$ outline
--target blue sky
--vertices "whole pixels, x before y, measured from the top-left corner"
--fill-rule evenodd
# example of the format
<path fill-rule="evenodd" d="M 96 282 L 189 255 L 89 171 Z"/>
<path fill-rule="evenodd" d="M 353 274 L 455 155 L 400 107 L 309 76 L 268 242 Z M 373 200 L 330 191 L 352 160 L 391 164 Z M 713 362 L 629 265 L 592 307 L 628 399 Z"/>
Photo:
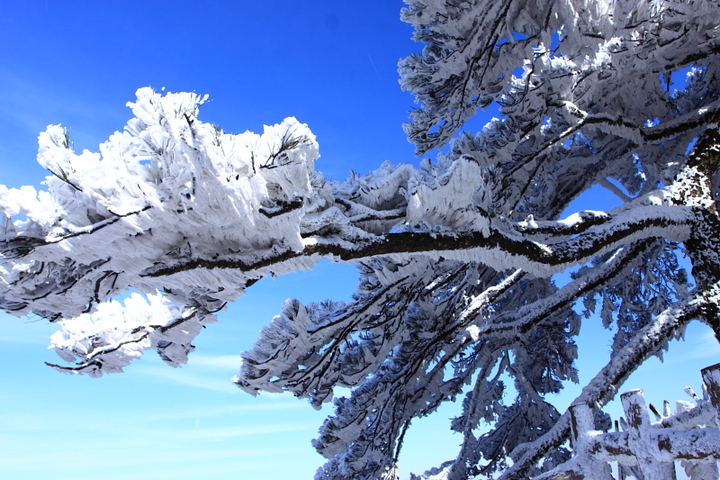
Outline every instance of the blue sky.
<path fill-rule="evenodd" d="M 385 162 L 417 162 L 401 128 L 414 99 L 398 87 L 397 60 L 422 48 L 410 40 L 411 26 L 399 22 L 400 0 L 368 2 L 306 1 L 86 1 L 28 0 L 6 3 L 0 12 L 0 129 L 0 182 L 9 186 L 38 185 L 46 173 L 34 163 L 38 133 L 51 123 L 68 126 L 76 150 L 97 150 L 97 144 L 122 127 L 130 116 L 125 103 L 134 99 L 135 89 L 145 86 L 210 94 L 212 102 L 202 107 L 199 119 L 218 124 L 229 132 L 258 131 L 291 115 L 308 124 L 318 138 L 322 157 L 316 167 L 332 179 L 342 180 L 351 169 L 363 174 Z M 309 444 L 330 408 L 317 413 L 306 403 L 284 395 L 247 396 L 229 382 L 239 367 L 239 352 L 251 347 L 260 328 L 278 312 L 282 300 L 291 296 L 304 300 L 347 299 L 356 285 L 353 267 L 322 262 L 314 271 L 258 282 L 199 337 L 189 365 L 173 370 L 151 353 L 123 373 L 94 379 L 61 375 L 42 363 L 59 359 L 45 347 L 54 327 L 31 318 L 17 319 L 0 313 L 0 470 L 6 478 L 41 479 L 175 479 L 310 478 L 322 461 Z M 682 387 L 688 383 L 700 390 L 699 369 L 718 361 L 720 351 L 705 328 L 691 327 L 693 341 L 676 345 L 663 368 L 653 360 L 625 386 L 644 387 L 651 401 L 683 398 Z M 460 439 L 448 433 L 452 405 L 432 417 L 418 421 L 408 434 L 400 464 L 404 477 L 453 457 Z M 580 343 L 580 379 L 588 379 L 604 362 L 610 346 L 609 334 L 587 322 Z M 607 204 L 607 195 L 586 198 L 581 208 Z M 563 408 L 579 391 L 576 387 L 557 400 Z"/>

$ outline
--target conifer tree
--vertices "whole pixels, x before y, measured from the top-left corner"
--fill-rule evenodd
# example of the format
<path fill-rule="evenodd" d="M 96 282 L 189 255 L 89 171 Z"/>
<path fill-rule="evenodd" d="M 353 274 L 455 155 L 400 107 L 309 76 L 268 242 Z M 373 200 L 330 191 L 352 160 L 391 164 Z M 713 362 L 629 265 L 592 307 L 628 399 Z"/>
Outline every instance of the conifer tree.
<path fill-rule="evenodd" d="M 462 401 L 462 414 L 450 424 L 463 437 L 458 455 L 421 478 L 528 478 L 569 460 L 570 415 L 558 411 L 546 398 L 577 378 L 575 338 L 583 322 L 600 321 L 616 333 L 606 366 L 586 385 L 577 401 L 594 406 L 600 427 L 603 407 L 637 366 L 660 351 L 692 321 L 705 322 L 720 339 L 720 221 L 716 203 L 720 141 L 718 3 L 709 1 L 614 0 L 408 0 L 401 18 L 415 27 L 414 37 L 425 49 L 400 61 L 401 84 L 419 102 L 404 130 L 420 156 L 447 145 L 446 151 L 414 165 L 387 163 L 367 175 L 352 174 L 342 183 L 328 181 L 313 166 L 319 150 L 311 130 L 291 117 L 257 134 L 230 135 L 198 118 L 205 96 L 139 89 L 126 130 L 111 136 L 96 152 L 73 153 L 66 130 L 56 125 L 41 134 L 38 160 L 49 172 L 46 190 L 0 188 L 0 204 L 5 215 L 0 234 L 0 308 L 15 315 L 35 314 L 64 327 L 51 341 L 64 363 L 53 368 L 95 376 L 118 371 L 151 348 L 173 367 L 186 362 L 200 328 L 215 321 L 215 314 L 261 278 L 311 268 L 321 257 L 357 265 L 360 283 L 352 302 L 285 303 L 248 352 L 235 383 L 248 393 L 288 391 L 318 407 L 333 401 L 335 410 L 322 427 L 314 446 L 328 460 L 316 479 L 396 479 L 396 463 L 404 435 L 413 419 L 431 414 L 445 401 Z M 565 212 L 573 199 L 598 184 L 623 202 L 614 210 Z M 495 101 L 502 114 L 476 133 L 462 132 L 463 123 Z M 110 298 L 131 288 L 138 292 L 121 303 Z M 348 398 L 332 395 L 338 385 L 352 389 Z M 556 274 L 573 270 L 569 282 L 558 285 Z M 687 255 L 691 272 L 678 260 Z M 493 426 L 480 436 L 479 425 Z"/>

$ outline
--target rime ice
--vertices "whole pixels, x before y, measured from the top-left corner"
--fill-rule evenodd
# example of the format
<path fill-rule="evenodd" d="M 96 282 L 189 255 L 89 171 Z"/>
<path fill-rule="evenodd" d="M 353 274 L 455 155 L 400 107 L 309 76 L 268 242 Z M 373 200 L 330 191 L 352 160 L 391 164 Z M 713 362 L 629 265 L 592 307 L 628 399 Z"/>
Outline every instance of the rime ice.
<path fill-rule="evenodd" d="M 448 144 L 447 151 L 413 165 L 388 163 L 365 175 L 351 174 L 345 182 L 329 182 L 313 167 L 320 150 L 309 127 L 292 118 L 256 133 L 231 135 L 199 119 L 204 96 L 140 89 L 130 106 L 134 117 L 95 152 L 73 153 L 65 128 L 53 125 L 40 135 L 38 161 L 49 172 L 44 189 L 0 187 L 0 206 L 5 214 L 0 234 L 0 308 L 20 316 L 31 312 L 62 325 L 51 344 L 69 365 L 52 365 L 57 369 L 96 376 L 118 371 L 146 350 L 156 350 L 170 366 L 187 362 L 194 336 L 222 309 L 262 277 L 311 268 L 321 257 L 357 264 L 360 284 L 352 302 L 303 303 L 289 299 L 247 353 L 234 383 L 249 393 L 289 391 L 319 407 L 332 400 L 336 412 L 325 421 L 313 446 L 328 459 L 316 479 L 395 479 L 403 435 L 413 419 L 433 413 L 443 401 L 462 401 L 463 413 L 449 424 L 462 441 L 457 457 L 415 479 L 515 478 L 570 471 L 570 420 L 544 399 L 577 378 L 574 336 L 595 311 L 616 333 L 607 365 L 585 386 L 578 402 L 600 409 L 636 367 L 660 351 L 693 320 L 705 321 L 719 334 L 720 226 L 716 204 L 719 159 L 718 6 L 712 2 L 409 0 L 401 18 L 415 26 L 415 36 L 426 48 L 400 62 L 401 85 L 419 101 L 404 129 L 421 154 Z M 594 185 L 601 185 L 623 201 L 615 210 L 574 212 L 560 219 L 570 202 Z M 502 115 L 475 134 L 460 132 L 466 120 L 495 101 Z M 686 86 L 671 94 L 672 73 L 687 72 Z M 575 266 L 569 283 L 558 287 L 551 276 Z M 692 278 L 677 260 L 682 251 L 691 259 Z M 710 467 L 689 462 L 686 471 L 704 475 Z M 110 298 L 130 289 L 138 291 L 122 304 Z M 334 398 L 335 386 L 352 388 L 350 397 Z M 510 380 L 516 397 L 503 398 Z M 477 435 L 478 425 L 492 425 L 488 433 Z"/>

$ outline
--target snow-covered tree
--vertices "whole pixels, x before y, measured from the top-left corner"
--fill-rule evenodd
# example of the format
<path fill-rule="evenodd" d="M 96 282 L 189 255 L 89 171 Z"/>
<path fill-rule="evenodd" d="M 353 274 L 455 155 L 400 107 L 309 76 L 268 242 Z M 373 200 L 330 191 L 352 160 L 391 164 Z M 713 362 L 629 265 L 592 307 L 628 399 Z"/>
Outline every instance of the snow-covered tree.
<path fill-rule="evenodd" d="M 49 171 L 44 190 L 0 188 L 0 201 L 5 217 L 0 233 L 0 308 L 16 315 L 33 313 L 63 326 L 50 340 L 67 365 L 52 365 L 60 370 L 97 376 L 119 370 L 151 348 L 173 367 L 187 361 L 195 335 L 259 278 L 311 268 L 322 257 L 357 265 L 360 284 L 352 302 L 305 304 L 289 299 L 247 353 L 235 382 L 248 393 L 289 391 L 318 408 L 333 400 L 336 411 L 324 424 L 314 445 L 328 460 L 316 479 L 392 479 L 404 434 L 414 419 L 434 412 L 442 402 L 462 400 L 462 414 L 450 424 L 463 437 L 458 456 L 422 478 L 528 478 L 569 459 L 570 413 L 561 414 L 545 398 L 576 379 L 574 337 L 594 311 L 615 334 L 612 355 L 574 403 L 591 405 L 599 427 L 604 417 L 598 409 L 613 398 L 626 377 L 696 320 L 707 323 L 720 339 L 720 221 L 716 204 L 720 150 L 718 81 L 720 8 L 715 1 L 614 0 L 408 0 L 402 19 L 412 24 L 424 51 L 400 61 L 401 83 L 420 103 L 404 128 L 420 155 L 447 145 L 446 151 L 415 166 L 387 163 L 365 176 L 353 174 L 343 183 L 329 182 L 313 168 L 319 149 L 309 127 L 290 118 L 257 134 L 231 135 L 197 117 L 205 97 L 139 89 L 126 130 L 112 135 L 96 152 L 73 153 L 66 130 L 53 125 L 40 135 L 38 161 Z M 619 196 L 623 205 L 610 211 L 580 211 L 561 219 L 571 201 L 596 184 Z M 465 121 L 495 101 L 502 113 L 476 134 L 460 132 Z M 353 390 L 349 398 L 332 396 L 337 385 Z M 129 289 L 137 291 L 122 303 L 110 298 Z M 677 258 L 685 256 L 692 266 L 692 278 Z M 679 72 L 687 73 L 680 89 L 672 88 Z M 569 282 L 559 283 L 556 274 L 572 271 Z"/>

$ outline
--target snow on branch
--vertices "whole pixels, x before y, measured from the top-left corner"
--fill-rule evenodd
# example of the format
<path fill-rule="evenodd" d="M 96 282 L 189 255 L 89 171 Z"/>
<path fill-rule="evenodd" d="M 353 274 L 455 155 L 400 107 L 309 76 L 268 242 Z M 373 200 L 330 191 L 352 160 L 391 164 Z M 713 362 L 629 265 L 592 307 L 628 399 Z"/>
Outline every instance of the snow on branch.
<path fill-rule="evenodd" d="M 717 301 L 720 286 L 716 285 L 707 293 L 699 293 L 693 298 L 680 302 L 668 309 L 658 316 L 655 322 L 636 332 L 634 338 L 612 356 L 607 364 L 583 389 L 582 393 L 573 401 L 571 405 L 582 404 L 603 406 L 617 394 L 617 385 L 621 385 L 623 381 L 664 343 L 670 339 L 691 320 L 703 315 L 703 311 Z M 521 445 L 517 450 L 511 453 L 515 463 L 498 478 L 501 480 L 522 479 L 538 460 L 550 449 L 565 442 L 570 433 L 570 415 L 567 411 L 547 433 L 534 442 Z"/>
<path fill-rule="evenodd" d="M 585 404 L 574 404 L 569 409 L 571 420 L 571 436 L 575 452 L 573 459 L 534 479 L 543 480 L 574 478 L 614 478 L 610 473 L 609 462 L 618 462 L 621 477 L 627 474 L 644 478 L 676 478 L 674 461 L 683 459 L 682 464 L 692 480 L 716 478 L 718 474 L 717 461 L 720 457 L 720 433 L 715 425 L 720 404 L 711 396 L 711 401 L 696 398 L 696 405 L 678 401 L 676 415 L 670 415 L 668 411 L 662 416 L 651 403 L 650 408 L 660 421 L 651 424 L 642 390 L 632 390 L 622 394 L 621 398 L 626 417 L 619 419 L 624 431 L 601 433 L 595 429 L 591 408 Z M 702 370 L 708 391 L 718 389 L 716 378 L 719 364 Z"/>
<path fill-rule="evenodd" d="M 458 456 L 421 478 L 462 479 L 481 476 L 506 480 L 541 475 L 569 460 L 570 413 L 561 414 L 545 399 L 577 379 L 575 340 L 584 320 L 618 328 L 608 364 L 585 386 L 577 402 L 597 409 L 611 399 L 628 375 L 696 318 L 709 324 L 720 339 L 720 222 L 716 200 L 720 194 L 718 2 L 543 0 L 408 0 L 402 15 L 426 48 L 400 62 L 401 83 L 420 103 L 404 128 L 420 154 L 447 144 L 448 149 L 415 165 L 385 163 L 366 175 L 351 173 L 345 182 L 328 182 L 314 167 L 319 148 L 310 129 L 292 117 L 256 133 L 228 134 L 198 118 L 205 96 L 140 89 L 130 106 L 134 117 L 95 152 L 73 152 L 66 128 L 52 125 L 40 135 L 38 161 L 48 172 L 44 189 L 0 187 L 0 308 L 16 315 L 35 314 L 63 325 L 51 343 L 68 365 L 56 369 L 95 376 L 119 370 L 151 348 L 173 367 L 186 361 L 195 336 L 221 308 L 261 278 L 310 268 L 322 257 L 358 265 L 360 282 L 352 302 L 285 303 L 248 353 L 235 383 L 249 393 L 289 391 L 318 407 L 333 400 L 335 409 L 313 444 L 328 460 L 316 479 L 397 479 L 397 459 L 411 422 L 462 396 L 462 412 L 449 426 L 463 435 Z M 598 184 L 612 192 L 624 203 L 611 211 L 602 205 L 561 218 L 576 199 Z M 497 101 L 501 114 L 476 133 L 456 134 L 468 118 Z M 671 93 L 670 80 L 679 69 L 688 69 L 687 86 Z M 579 267 L 564 286 L 555 281 L 571 267 Z M 692 278 L 677 258 L 684 251 L 692 265 Z M 349 397 L 334 398 L 336 385 L 353 390 Z M 122 304 L 112 298 L 131 289 L 138 291 Z M 573 307 L 582 298 L 585 320 Z M 600 304 L 598 320 L 590 316 Z"/>
<path fill-rule="evenodd" d="M 593 257 L 642 238 L 665 238 L 675 241 L 683 241 L 688 238 L 690 225 L 694 222 L 695 213 L 689 207 L 656 205 L 638 208 L 611 216 L 604 216 L 601 229 L 577 222 L 570 228 L 567 222 L 543 222 L 543 228 L 529 228 L 527 222 L 520 222 L 519 228 L 531 234 L 535 231 L 543 232 L 547 243 L 529 240 L 516 234 L 512 225 L 502 225 L 498 228 L 490 227 L 478 232 L 448 232 L 428 231 L 421 224 L 420 228 L 406 227 L 401 231 L 380 236 L 366 236 L 367 240 L 350 245 L 343 241 L 318 237 L 310 238 L 302 251 L 278 250 L 254 263 L 247 262 L 236 255 L 228 255 L 214 259 L 196 258 L 174 262 L 169 265 L 160 264 L 147 269 L 141 275 L 148 277 L 159 277 L 201 268 L 212 269 L 237 269 L 244 272 L 251 272 L 299 258 L 320 255 L 347 261 L 356 261 L 376 256 L 397 255 L 399 261 L 407 252 L 464 261 L 482 257 L 485 264 L 497 268 L 522 265 L 525 270 L 537 276 L 544 276 L 563 271 L 566 267 L 584 263 Z M 567 238 L 572 229 L 587 229 L 573 238 Z M 556 231 L 560 240 L 553 242 L 549 231 Z M 595 218 L 593 213 L 583 215 Z"/>
<path fill-rule="evenodd" d="M 105 373 L 119 372 L 133 360 L 140 357 L 145 349 L 151 348 L 156 349 L 164 361 L 174 367 L 187 363 L 187 355 L 195 348 L 190 344 L 203 326 L 216 322 L 213 314 L 200 307 L 184 310 L 179 305 L 173 304 L 159 294 L 143 297 L 135 292 L 123 303 L 111 301 L 100 304 L 94 313 L 81 315 L 68 321 L 59 320 L 62 330 L 51 335 L 51 345 L 62 359 L 68 362 L 75 362 L 74 366 L 48 365 L 58 370 L 70 373 L 86 373 L 93 377 L 98 377 Z"/>
<path fill-rule="evenodd" d="M 432 2 L 408 0 L 401 19 L 415 26 L 415 39 L 426 44 L 422 54 L 408 57 L 399 64 L 403 88 L 415 94 L 420 107 L 411 113 L 411 122 L 405 124 L 406 132 L 420 154 L 447 143 L 476 111 L 497 100 L 509 118 L 516 118 L 534 131 L 557 103 L 557 96 L 585 108 L 590 105 L 596 113 L 617 112 L 626 121 L 638 126 L 646 122 L 638 113 L 653 110 L 664 116 L 665 95 L 658 81 L 645 72 L 661 73 L 698 63 L 718 53 L 720 46 L 713 32 L 715 26 L 707 20 L 717 14 L 717 6 L 710 2 L 669 4 L 665 2 L 531 2 L 512 1 L 500 3 L 489 0 L 467 0 L 460 2 Z M 625 92 L 644 92 L 644 108 L 636 109 Z M 697 22 L 697 28 L 681 29 L 682 21 Z"/>
<path fill-rule="evenodd" d="M 0 188 L 0 202 L 6 217 L 2 249 L 4 262 L 12 261 L 14 268 L 4 270 L 5 283 L 0 302 L 18 315 L 31 310 L 50 319 L 67 318 L 92 310 L 97 303 L 132 286 L 142 292 L 151 293 L 158 287 L 181 303 L 211 296 L 217 300 L 234 300 L 246 286 L 267 272 L 250 277 L 238 271 L 213 280 L 206 274 L 187 275 L 160 283 L 142 281 L 144 271 L 153 265 L 187 257 L 244 252 L 270 252 L 285 248 L 301 251 L 303 243 L 298 226 L 303 215 L 332 200 L 327 185 L 312 168 L 318 153 L 314 138 L 307 127 L 290 118 L 278 126 L 267 127 L 263 135 L 248 133 L 231 136 L 195 118 L 204 99 L 193 94 L 169 94 L 162 96 L 147 88 L 139 90 L 137 102 L 129 104 L 135 115 L 123 133 L 116 133 L 100 147 L 100 154 L 71 152 L 63 127 L 52 126 L 40 136 L 39 162 L 53 173 L 45 181 L 48 190 L 36 192 L 31 186 L 15 189 Z M 253 173 L 253 161 L 278 167 Z M 298 262 L 300 268 L 309 266 L 313 261 Z"/>
<path fill-rule="evenodd" d="M 135 115 L 123 133 L 116 133 L 100 147 L 100 154 L 72 152 L 65 129 L 53 126 L 40 136 L 39 162 L 53 173 L 46 179 L 47 191 L 0 188 L 0 200 L 6 217 L 2 245 L 5 280 L 0 305 L 17 315 L 32 311 L 51 320 L 67 319 L 91 312 L 106 299 L 130 287 L 150 295 L 159 289 L 170 301 L 187 308 L 198 306 L 210 311 L 242 294 L 245 288 L 264 276 L 308 268 L 322 256 L 353 262 L 387 255 L 402 263 L 410 254 L 468 262 L 481 257 L 484 264 L 499 270 L 515 264 L 535 276 L 549 275 L 635 240 L 654 237 L 684 241 L 695 217 L 691 207 L 667 205 L 667 194 L 660 191 L 636 207 L 606 214 L 586 212 L 562 221 L 525 219 L 517 222 L 494 220 L 479 193 L 483 190 L 465 179 L 482 178 L 488 170 L 473 157 L 462 157 L 446 167 L 385 165 L 366 177 L 350 177 L 346 183 L 331 185 L 312 169 L 318 149 L 308 128 L 291 119 L 260 134 L 229 135 L 196 119 L 204 99 L 193 94 L 161 94 L 141 88 L 137 102 L 130 104 Z M 139 344 L 131 334 L 126 341 Z"/>

